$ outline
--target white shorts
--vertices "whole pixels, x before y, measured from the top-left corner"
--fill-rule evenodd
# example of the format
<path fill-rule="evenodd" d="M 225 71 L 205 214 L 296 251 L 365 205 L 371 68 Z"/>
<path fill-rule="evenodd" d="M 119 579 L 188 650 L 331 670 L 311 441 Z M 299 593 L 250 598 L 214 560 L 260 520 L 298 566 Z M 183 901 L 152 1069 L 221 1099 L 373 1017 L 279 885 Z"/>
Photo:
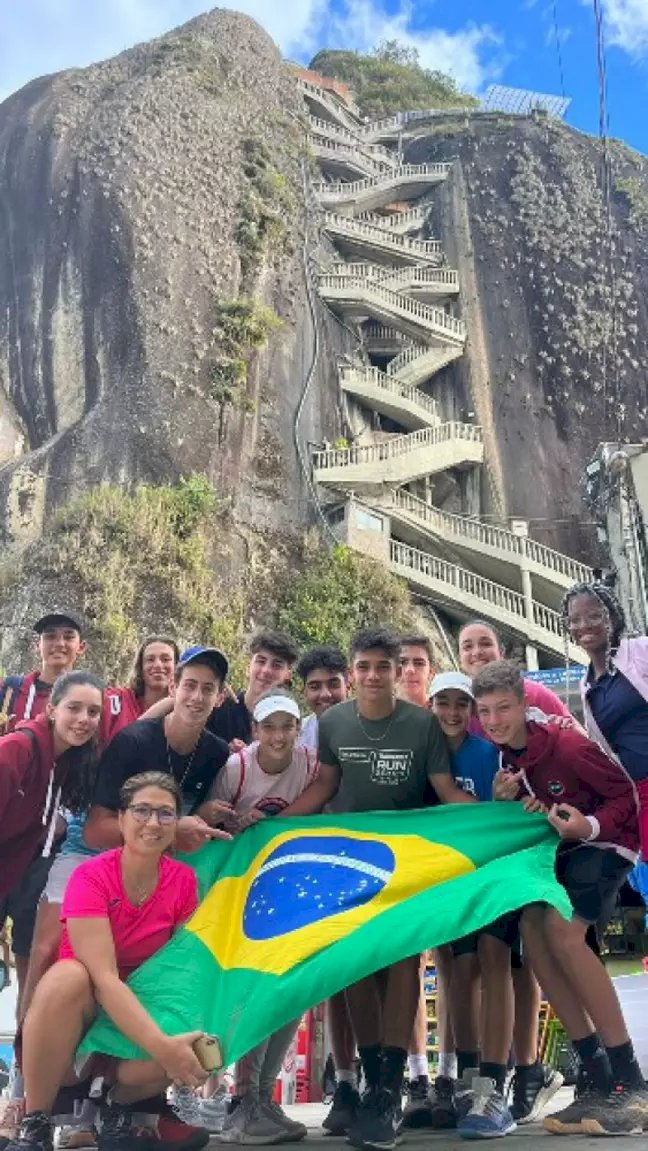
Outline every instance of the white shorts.
<path fill-rule="evenodd" d="M 81 863 L 88 859 L 88 855 L 68 853 L 69 854 L 60 854 L 56 856 L 52 865 L 45 888 L 41 897 L 43 901 L 55 904 L 62 904 L 66 886 L 71 875 Z"/>

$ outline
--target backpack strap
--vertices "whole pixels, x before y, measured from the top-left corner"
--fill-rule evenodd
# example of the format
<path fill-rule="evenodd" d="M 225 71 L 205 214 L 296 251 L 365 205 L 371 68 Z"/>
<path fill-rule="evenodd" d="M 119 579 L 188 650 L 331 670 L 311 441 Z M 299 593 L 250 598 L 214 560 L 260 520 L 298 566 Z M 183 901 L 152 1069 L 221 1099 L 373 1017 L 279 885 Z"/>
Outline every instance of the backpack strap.
<path fill-rule="evenodd" d="M 246 769 L 244 754 L 242 750 L 238 750 L 238 754 L 240 763 L 240 776 L 238 785 L 235 793 L 232 799 L 232 806 L 235 807 L 240 798 L 243 788 L 245 779 Z"/>
<path fill-rule="evenodd" d="M 24 677 L 21 675 L 12 675 L 4 678 L 0 687 L 0 717 L 6 719 L 10 713 L 10 708 L 12 703 L 17 696 L 22 686 Z"/>

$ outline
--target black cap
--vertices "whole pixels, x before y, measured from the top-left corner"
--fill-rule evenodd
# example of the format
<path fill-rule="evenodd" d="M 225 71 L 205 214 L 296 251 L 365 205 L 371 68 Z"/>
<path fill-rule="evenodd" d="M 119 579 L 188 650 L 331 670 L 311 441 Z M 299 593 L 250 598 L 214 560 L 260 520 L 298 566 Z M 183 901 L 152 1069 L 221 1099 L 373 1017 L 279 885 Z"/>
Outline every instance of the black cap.
<path fill-rule="evenodd" d="M 222 682 L 226 680 L 229 668 L 229 664 L 225 655 L 218 648 L 195 645 L 186 649 L 182 654 L 178 662 L 178 667 L 182 667 L 190 664 L 193 662 L 197 662 L 209 664 L 216 669 Z"/>
<path fill-rule="evenodd" d="M 33 625 L 33 631 L 39 635 L 50 626 L 71 626 L 82 636 L 85 629 L 85 622 L 81 616 L 77 613 L 61 609 L 59 609 L 47 613 L 40 617 Z"/>

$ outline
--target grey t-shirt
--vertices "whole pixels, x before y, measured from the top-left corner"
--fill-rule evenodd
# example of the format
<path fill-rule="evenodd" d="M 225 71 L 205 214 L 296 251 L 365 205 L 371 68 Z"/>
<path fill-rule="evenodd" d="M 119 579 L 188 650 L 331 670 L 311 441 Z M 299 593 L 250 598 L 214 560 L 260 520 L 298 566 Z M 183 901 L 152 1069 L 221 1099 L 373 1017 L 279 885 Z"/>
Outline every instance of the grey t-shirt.
<path fill-rule="evenodd" d="M 339 812 L 358 812 L 378 810 L 408 810 L 425 806 L 428 778 L 438 774 L 451 774 L 448 747 L 436 717 L 429 710 L 398 700 L 391 717 L 375 721 L 358 715 L 355 700 L 335 705 L 326 711 L 319 720 L 319 762 L 339 767 L 341 777 L 339 790 L 335 799 L 335 810 Z"/>

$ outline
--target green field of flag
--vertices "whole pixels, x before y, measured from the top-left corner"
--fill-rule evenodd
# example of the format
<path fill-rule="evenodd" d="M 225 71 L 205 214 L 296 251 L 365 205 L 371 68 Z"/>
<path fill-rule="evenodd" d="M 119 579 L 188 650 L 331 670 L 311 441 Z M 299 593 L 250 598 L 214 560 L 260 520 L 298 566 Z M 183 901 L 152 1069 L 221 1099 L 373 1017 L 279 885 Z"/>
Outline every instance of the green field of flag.
<path fill-rule="evenodd" d="M 227 1064 L 312 1006 L 376 970 L 422 950 L 453 941 L 530 902 L 547 902 L 568 918 L 572 912 L 568 898 L 553 874 L 558 839 L 544 816 L 527 814 L 518 803 L 490 803 L 434 807 L 410 812 L 266 819 L 229 842 L 215 842 L 186 859 L 198 873 L 202 901 L 196 913 L 165 947 L 135 972 L 128 983 L 158 1024 L 168 1035 L 199 1028 L 220 1038 Z M 80 1051 L 102 1051 L 125 1059 L 146 1056 L 101 1015 L 86 1036 Z"/>

